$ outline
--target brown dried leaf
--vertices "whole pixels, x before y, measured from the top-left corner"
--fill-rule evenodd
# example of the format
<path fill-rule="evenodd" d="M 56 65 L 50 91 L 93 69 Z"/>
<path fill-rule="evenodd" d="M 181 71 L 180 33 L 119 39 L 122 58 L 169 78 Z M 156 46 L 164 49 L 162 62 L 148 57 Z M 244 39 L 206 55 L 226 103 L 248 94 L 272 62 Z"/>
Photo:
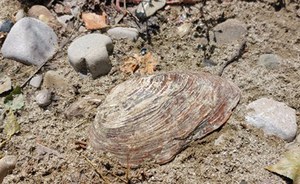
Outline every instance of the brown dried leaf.
<path fill-rule="evenodd" d="M 142 63 L 145 66 L 141 68 L 141 73 L 144 74 L 150 74 L 154 73 L 155 70 L 158 63 L 152 55 L 151 53 L 147 53 L 147 54 L 143 56 Z"/>
<path fill-rule="evenodd" d="M 124 63 L 121 67 L 120 70 L 125 73 L 128 73 L 133 74 L 139 67 L 139 61 L 140 57 L 139 59 L 140 55 L 139 57 L 136 53 L 133 57 L 126 57 L 124 61 Z"/>
<path fill-rule="evenodd" d="M 300 148 L 298 147 L 297 147 L 285 153 L 283 158 L 277 163 L 273 165 L 267 166 L 266 169 L 270 171 L 289 178 L 292 179 L 294 184 L 300 184 Z"/>
<path fill-rule="evenodd" d="M 129 73 L 133 74 L 135 71 L 140 70 L 138 71 L 142 74 L 150 74 L 154 73 L 155 70 L 158 63 L 156 59 L 153 57 L 151 53 L 148 53 L 143 56 L 140 56 L 136 54 L 135 55 L 131 57 L 127 57 L 124 61 L 124 63 L 121 67 L 121 71 L 125 73 Z"/>
<path fill-rule="evenodd" d="M 7 33 L 1 32 L 0 33 L 0 43 L 4 42 L 5 39 L 7 35 Z"/>
<path fill-rule="evenodd" d="M 92 30 L 100 29 L 104 28 L 108 26 L 107 23 L 107 16 L 104 12 L 102 15 L 100 15 L 93 13 L 82 13 L 82 18 L 84 22 L 87 29 Z"/>

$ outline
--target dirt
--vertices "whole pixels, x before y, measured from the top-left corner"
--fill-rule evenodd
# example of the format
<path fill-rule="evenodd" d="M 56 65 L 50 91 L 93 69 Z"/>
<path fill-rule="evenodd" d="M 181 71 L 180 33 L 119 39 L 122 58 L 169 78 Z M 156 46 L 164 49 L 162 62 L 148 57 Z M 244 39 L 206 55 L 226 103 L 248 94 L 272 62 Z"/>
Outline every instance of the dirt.
<path fill-rule="evenodd" d="M 151 42 L 140 38 L 137 42 L 125 41 L 114 41 L 114 53 L 111 57 L 113 68 L 109 74 L 94 80 L 90 76 L 84 77 L 75 72 L 68 62 L 66 48 L 60 51 L 58 55 L 45 66 L 40 73 L 44 73 L 49 70 L 58 71 L 64 78 L 68 85 L 53 90 L 55 98 L 50 106 L 44 109 L 39 107 L 34 100 L 37 89 L 27 85 L 23 90 L 26 100 L 24 109 L 17 112 L 17 119 L 21 126 L 20 133 L 12 137 L 10 141 L 0 150 L 1 154 L 9 154 L 18 156 L 18 161 L 15 169 L 5 179 L 3 183 L 178 183 L 238 183 L 243 184 L 260 183 L 291 183 L 288 179 L 271 173 L 264 169 L 267 165 L 276 163 L 287 147 L 287 143 L 277 137 L 264 135 L 261 130 L 247 125 L 244 118 L 246 105 L 255 100 L 263 97 L 272 98 L 296 109 L 298 126 L 300 114 L 300 29 L 299 0 L 287 2 L 286 7 L 277 6 L 275 1 L 227 1 L 221 2 L 207 1 L 205 5 L 201 2 L 195 5 L 187 6 L 172 6 L 159 11 L 151 20 L 158 24 L 160 29 L 153 29 L 151 35 Z M 82 141 L 88 143 L 88 127 L 92 123 L 100 102 L 87 103 L 86 108 L 76 112 L 76 116 L 66 116 L 66 112 L 70 111 L 71 105 L 87 96 L 96 96 L 99 101 L 103 100 L 112 87 L 134 76 L 125 74 L 120 71 L 123 57 L 137 53 L 144 47 L 156 57 L 160 64 L 156 72 L 165 71 L 205 71 L 217 74 L 223 64 L 235 51 L 232 46 L 217 46 L 213 52 L 205 52 L 200 48 L 203 38 L 194 35 L 202 33 L 197 30 L 197 26 L 201 20 L 207 20 L 211 28 L 230 18 L 237 19 L 246 25 L 248 33 L 246 37 L 246 49 L 240 58 L 226 67 L 222 77 L 232 81 L 242 90 L 242 97 L 232 116 L 224 126 L 203 139 L 193 142 L 172 161 L 166 165 L 146 164 L 136 169 L 131 169 L 120 166 L 116 160 L 104 154 L 96 152 L 90 147 L 80 149 L 75 142 Z M 14 86 L 22 84 L 26 79 L 36 68 L 32 66 L 26 66 L 15 61 L 3 58 L 0 54 L 0 70 L 11 78 Z M 257 64 L 259 56 L 266 53 L 271 53 L 279 55 L 283 62 L 278 68 L 270 69 Z M 11 17 L 21 6 L 18 1 L 1 0 L 0 18 Z M 177 17 L 184 12 L 189 12 L 185 20 L 193 23 L 191 30 L 188 34 L 181 38 L 177 35 L 177 28 L 180 23 Z M 217 65 L 205 65 L 204 59 L 208 58 Z M 133 19 L 128 19 L 125 23 L 135 25 Z M 76 37 L 87 33 L 75 33 Z M 4 141 L 3 132 L 0 137 Z M 202 15 L 198 9 L 203 9 Z"/>

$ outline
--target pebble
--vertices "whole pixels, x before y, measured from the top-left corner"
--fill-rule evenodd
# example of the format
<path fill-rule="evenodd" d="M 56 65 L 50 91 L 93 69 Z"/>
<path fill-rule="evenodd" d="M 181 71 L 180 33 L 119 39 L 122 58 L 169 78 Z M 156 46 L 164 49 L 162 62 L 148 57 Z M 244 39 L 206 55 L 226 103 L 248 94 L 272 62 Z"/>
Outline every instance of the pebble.
<path fill-rule="evenodd" d="M 296 138 L 296 142 L 300 144 L 300 133 Z"/>
<path fill-rule="evenodd" d="M 38 75 L 34 76 L 30 81 L 29 84 L 34 87 L 37 88 L 39 88 L 41 85 L 43 77 L 42 75 Z"/>
<path fill-rule="evenodd" d="M 48 107 L 46 106 L 50 105 L 51 101 L 51 91 L 50 91 L 46 89 L 44 90 L 39 91 L 37 95 L 36 96 L 36 100 L 37 104 L 41 107 Z"/>
<path fill-rule="evenodd" d="M 263 130 L 265 134 L 270 135 L 274 135 L 279 137 L 288 142 L 293 141 L 296 135 L 297 130 L 296 117 L 296 111 L 285 104 L 281 102 L 278 102 L 274 100 L 265 98 L 262 98 L 250 103 L 247 107 L 247 114 L 245 118 L 248 123 L 254 126 Z"/>
<path fill-rule="evenodd" d="M 52 28 L 37 19 L 25 17 L 16 23 L 8 34 L 6 39 L 3 45 L 1 50 L 4 57 L 13 59 L 28 65 L 32 64 L 38 66 L 53 56 L 58 45 L 57 41 L 57 37 Z"/>
<path fill-rule="evenodd" d="M 43 87 L 50 89 L 65 89 L 69 87 L 69 84 L 64 80 L 64 76 L 63 76 L 56 71 L 54 71 L 50 70 L 45 73 L 43 83 Z"/>
<path fill-rule="evenodd" d="M 225 140 L 226 135 L 225 134 L 221 134 L 214 142 L 214 146 L 221 146 L 225 144 L 223 143 L 227 140 Z"/>
<path fill-rule="evenodd" d="M 41 17 L 43 17 L 42 19 L 48 21 L 55 20 L 55 18 L 52 14 L 45 6 L 39 5 L 35 5 L 31 7 L 28 11 L 28 15 L 29 17 L 33 17 L 37 19 L 41 19 Z"/>
<path fill-rule="evenodd" d="M 71 15 L 63 15 L 57 18 L 57 19 L 60 24 L 62 24 L 65 28 L 67 25 L 67 23 L 74 17 Z"/>
<path fill-rule="evenodd" d="M 18 10 L 18 11 L 14 17 L 15 18 L 15 22 L 16 22 L 25 17 L 25 13 L 24 9 L 22 9 Z"/>
<path fill-rule="evenodd" d="M 7 76 L 2 76 L 0 79 L 0 94 L 1 94 L 8 91 L 12 89 L 12 85 L 11 78 Z"/>
<path fill-rule="evenodd" d="M 6 33 L 10 32 L 10 31 L 14 24 L 12 21 L 8 20 L 4 20 L 0 22 L 0 32 L 5 32 Z"/>
<path fill-rule="evenodd" d="M 78 17 L 80 14 L 80 7 L 78 6 L 73 6 L 71 9 L 71 13 L 74 17 Z"/>
<path fill-rule="evenodd" d="M 14 169 L 17 162 L 17 158 L 16 156 L 8 155 L 7 155 L 2 158 L 1 157 L 0 164 L 0 183 L 2 183 L 3 179 Z"/>
<path fill-rule="evenodd" d="M 181 37 L 183 37 L 189 33 L 191 29 L 192 25 L 192 23 L 184 23 L 178 27 L 177 28 L 177 34 Z"/>
<path fill-rule="evenodd" d="M 166 0 L 157 0 L 153 1 L 142 1 L 138 6 L 136 10 L 136 16 L 140 19 L 145 19 L 151 16 L 157 12 L 155 11 L 157 11 L 162 8 L 166 5 Z"/>
<path fill-rule="evenodd" d="M 134 41 L 136 41 L 138 39 L 139 33 L 137 29 L 133 28 L 116 27 L 115 28 L 109 29 L 107 32 L 109 36 L 113 39 L 128 39 Z"/>
<path fill-rule="evenodd" d="M 264 66 L 269 69 L 273 69 L 277 67 L 282 63 L 282 58 L 275 54 L 262 54 L 259 58 L 258 64 Z"/>
<path fill-rule="evenodd" d="M 95 78 L 105 75 L 110 71 L 112 67 L 110 63 L 109 56 L 113 51 L 113 47 L 112 40 L 108 36 L 101 34 L 95 33 L 93 34 L 89 34 L 78 38 L 74 40 L 71 44 L 68 49 L 68 55 L 70 63 L 77 72 L 84 74 L 91 73 L 92 77 Z"/>
<path fill-rule="evenodd" d="M 55 13 L 60 14 L 64 14 L 65 7 L 61 4 L 57 3 L 58 4 L 55 4 L 54 8 L 53 8 L 55 12 Z"/>
<path fill-rule="evenodd" d="M 215 40 L 217 41 L 215 42 L 221 45 L 226 44 L 230 44 L 236 41 L 240 41 L 246 38 L 247 32 L 246 25 L 238 20 L 234 19 L 229 19 L 224 22 L 219 24 L 213 28 L 214 35 L 211 31 L 210 36 L 210 40 Z"/>

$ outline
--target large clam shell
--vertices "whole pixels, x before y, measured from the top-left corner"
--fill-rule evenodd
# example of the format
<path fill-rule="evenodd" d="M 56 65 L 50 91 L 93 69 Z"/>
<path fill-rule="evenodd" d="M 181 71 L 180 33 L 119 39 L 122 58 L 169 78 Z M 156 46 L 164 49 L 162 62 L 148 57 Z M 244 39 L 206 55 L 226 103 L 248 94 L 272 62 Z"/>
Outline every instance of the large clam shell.
<path fill-rule="evenodd" d="M 240 90 L 236 86 L 222 78 L 206 73 L 188 73 L 168 72 L 142 77 L 138 77 L 124 82 L 116 86 L 106 98 L 103 104 L 99 106 L 95 120 L 90 129 L 90 137 L 91 145 L 98 150 L 109 153 L 118 159 L 122 165 L 137 166 L 147 160 L 153 160 L 157 163 L 162 164 L 166 163 L 173 159 L 177 153 L 187 146 L 187 144 L 194 140 L 199 139 L 217 129 L 227 121 L 238 102 L 240 97 Z"/>

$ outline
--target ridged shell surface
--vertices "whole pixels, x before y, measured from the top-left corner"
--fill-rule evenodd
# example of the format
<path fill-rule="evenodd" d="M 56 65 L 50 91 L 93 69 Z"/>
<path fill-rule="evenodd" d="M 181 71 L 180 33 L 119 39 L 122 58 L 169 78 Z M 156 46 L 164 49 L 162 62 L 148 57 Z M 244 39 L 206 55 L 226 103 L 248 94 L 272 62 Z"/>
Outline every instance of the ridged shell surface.
<path fill-rule="evenodd" d="M 98 150 L 109 153 L 120 161 L 121 165 L 137 166 L 145 161 L 155 161 L 156 163 L 163 164 L 168 162 L 172 159 L 193 140 L 199 139 L 217 129 L 227 121 L 238 102 L 240 97 L 240 90 L 236 86 L 222 78 L 206 73 L 193 73 L 170 72 L 166 73 L 161 73 L 149 76 L 133 78 L 118 85 L 112 90 L 103 103 L 99 106 L 95 121 L 90 128 L 90 141 L 92 146 Z"/>

